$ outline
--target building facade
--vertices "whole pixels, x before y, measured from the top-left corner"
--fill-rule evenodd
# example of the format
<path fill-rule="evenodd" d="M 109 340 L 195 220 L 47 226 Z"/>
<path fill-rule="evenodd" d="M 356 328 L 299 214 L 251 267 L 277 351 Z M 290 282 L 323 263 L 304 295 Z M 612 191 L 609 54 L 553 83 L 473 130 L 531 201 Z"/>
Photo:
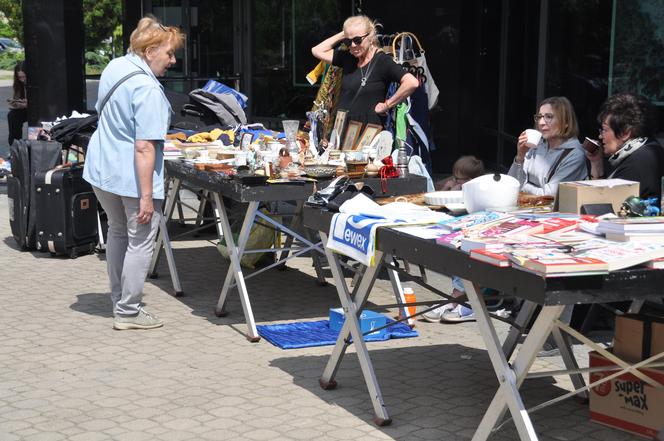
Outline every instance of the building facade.
<path fill-rule="evenodd" d="M 476 154 L 491 169 L 506 170 L 514 157 L 516 140 L 521 131 L 531 126 L 538 101 L 548 96 L 565 95 L 574 105 L 580 122 L 581 136 L 596 137 L 598 125 L 595 119 L 598 108 L 610 93 L 629 91 L 645 94 L 662 109 L 664 102 L 664 0 L 447 0 L 435 2 L 410 2 L 382 0 L 123 0 L 125 39 L 143 14 L 152 13 L 166 24 L 180 26 L 187 36 L 186 46 L 179 52 L 177 65 L 169 71 L 165 83 L 167 88 L 186 92 L 212 78 L 237 87 L 249 97 L 248 119 L 276 127 L 280 120 L 290 118 L 304 119 L 318 88 L 308 84 L 304 75 L 318 63 L 310 54 L 311 47 L 339 30 L 345 18 L 356 13 L 363 13 L 381 22 L 384 35 L 405 31 L 413 32 L 422 43 L 432 76 L 440 90 L 438 103 L 430 113 L 437 149 L 432 155 L 435 172 L 449 172 L 456 157 L 465 154 Z"/>

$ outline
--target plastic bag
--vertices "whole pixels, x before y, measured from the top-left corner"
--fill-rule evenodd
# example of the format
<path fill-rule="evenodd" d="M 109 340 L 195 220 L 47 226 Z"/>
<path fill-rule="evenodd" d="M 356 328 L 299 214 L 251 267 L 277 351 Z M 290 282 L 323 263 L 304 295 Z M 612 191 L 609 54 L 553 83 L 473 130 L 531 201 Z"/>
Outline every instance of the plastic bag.
<path fill-rule="evenodd" d="M 247 107 L 246 103 L 248 99 L 247 96 L 224 84 L 211 79 L 203 86 L 202 89 L 209 92 L 221 94 L 230 94 L 234 96 L 237 100 L 239 104 L 243 109 Z"/>
<path fill-rule="evenodd" d="M 279 241 L 279 234 L 276 235 L 273 227 L 267 225 L 266 221 L 256 222 L 252 225 L 250 235 L 244 250 L 269 249 L 275 244 L 275 238 Z M 251 253 L 243 255 L 240 262 L 241 266 L 246 268 L 255 269 L 260 260 L 265 256 L 269 254 L 273 255 L 273 253 L 264 253 Z M 229 253 L 224 239 L 217 246 L 219 252 L 224 258 L 229 259 Z M 231 227 L 233 231 L 233 237 L 236 247 L 238 243 L 240 225 L 242 224 L 238 222 Z M 279 217 L 269 216 L 273 219 L 279 221 Z M 268 214 L 266 210 L 261 210 L 264 214 Z M 260 221 L 260 218 L 255 218 Z"/>

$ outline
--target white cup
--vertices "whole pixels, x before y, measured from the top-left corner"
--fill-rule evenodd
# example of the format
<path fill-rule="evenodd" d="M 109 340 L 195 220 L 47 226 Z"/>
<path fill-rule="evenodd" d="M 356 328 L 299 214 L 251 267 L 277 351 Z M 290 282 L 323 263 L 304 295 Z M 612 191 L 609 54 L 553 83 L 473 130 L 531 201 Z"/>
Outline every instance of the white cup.
<path fill-rule="evenodd" d="M 198 153 L 198 159 L 203 161 L 207 161 L 209 158 L 209 154 L 208 150 L 200 150 Z"/>
<path fill-rule="evenodd" d="M 532 148 L 536 147 L 539 143 L 542 137 L 542 133 L 534 129 L 527 129 L 525 130 L 527 138 L 526 145 L 531 148 Z"/>

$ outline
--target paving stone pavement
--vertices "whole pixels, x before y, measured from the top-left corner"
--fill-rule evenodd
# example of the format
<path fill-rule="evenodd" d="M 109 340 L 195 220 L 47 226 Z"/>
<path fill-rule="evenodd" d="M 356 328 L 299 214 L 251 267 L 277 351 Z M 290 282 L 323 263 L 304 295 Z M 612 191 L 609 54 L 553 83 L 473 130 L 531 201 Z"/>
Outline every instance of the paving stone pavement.
<path fill-rule="evenodd" d="M 418 338 L 369 343 L 371 355 L 393 425 L 379 428 L 372 423 L 372 408 L 352 346 L 338 373 L 338 389 L 324 392 L 317 383 L 332 347 L 280 350 L 267 342 L 249 343 L 242 335 L 245 329 L 237 294 L 230 295 L 228 317 L 218 318 L 212 313 L 228 265 L 205 236 L 173 243 L 185 296 L 174 298 L 164 261 L 159 266 L 161 277 L 145 283 L 145 307 L 165 320 L 164 328 L 146 331 L 113 331 L 103 255 L 87 255 L 74 260 L 18 250 L 9 229 L 6 185 L 0 184 L 0 265 L 3 275 L 0 316 L 0 440 L 132 441 L 137 440 L 462 440 L 470 439 L 498 385 L 475 324 L 446 325 L 417 322 Z M 333 286 L 317 287 L 309 259 L 294 259 L 286 271 L 269 271 L 247 282 L 258 323 L 325 319 L 328 308 L 339 306 Z M 533 415 L 534 423 L 543 440 L 628 440 L 637 438 L 590 422 L 588 408 L 570 399 Z M 525 403 L 534 405 L 563 393 L 571 388 L 568 379 L 527 381 Z M 378 281 L 373 302 L 391 303 L 387 281 Z M 501 440 L 519 439 L 513 425 L 509 422 L 490 439 Z M 537 360 L 537 369 L 557 368 L 561 361 L 556 357 Z M 417 288 L 418 299 L 433 299 L 433 295 Z M 438 278 L 433 283 L 450 288 L 444 278 Z"/>

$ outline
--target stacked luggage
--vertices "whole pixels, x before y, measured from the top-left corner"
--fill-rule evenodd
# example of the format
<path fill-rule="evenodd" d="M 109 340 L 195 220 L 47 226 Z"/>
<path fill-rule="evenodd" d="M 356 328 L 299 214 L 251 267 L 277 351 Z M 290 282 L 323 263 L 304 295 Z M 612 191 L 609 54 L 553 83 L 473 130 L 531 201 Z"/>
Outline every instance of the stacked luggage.
<path fill-rule="evenodd" d="M 83 253 L 93 252 L 98 242 L 98 229 L 97 200 L 91 187 L 82 177 L 83 167 L 79 165 L 62 166 L 62 145 L 54 141 L 32 140 L 17 140 L 11 147 L 12 173 L 7 179 L 10 225 L 14 239 L 22 250 L 35 250 L 48 251 L 54 255 L 67 255 L 73 259 Z"/>

